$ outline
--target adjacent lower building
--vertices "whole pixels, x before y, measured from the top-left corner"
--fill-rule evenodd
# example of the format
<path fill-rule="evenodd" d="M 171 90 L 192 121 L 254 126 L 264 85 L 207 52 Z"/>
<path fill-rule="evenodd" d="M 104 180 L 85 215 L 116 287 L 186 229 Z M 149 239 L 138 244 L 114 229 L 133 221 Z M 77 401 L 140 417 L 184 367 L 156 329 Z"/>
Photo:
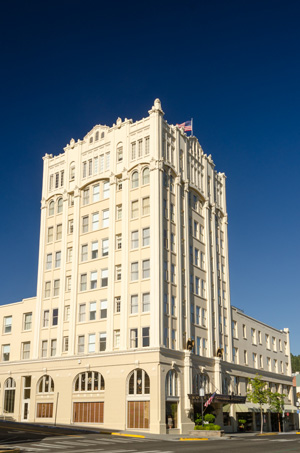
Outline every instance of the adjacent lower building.
<path fill-rule="evenodd" d="M 44 155 L 39 257 L 36 297 L 0 307 L 0 319 L 2 323 L 0 380 L 2 413 L 19 421 L 71 424 L 93 424 L 109 428 L 140 430 L 161 433 L 177 430 L 183 434 L 194 427 L 193 419 L 199 410 L 199 388 L 205 388 L 204 400 L 217 393 L 208 410 L 215 413 L 218 423 L 228 431 L 237 430 L 239 417 L 247 418 L 248 428 L 255 429 L 260 423 L 257 408 L 245 400 L 248 379 L 259 373 L 272 389 L 284 392 L 291 416 L 286 427 L 294 425 L 289 330 L 277 330 L 246 315 L 230 304 L 226 194 L 226 175 L 217 172 L 211 156 L 204 153 L 196 137 L 188 137 L 183 128 L 166 123 L 160 102 L 157 98 L 147 117 L 135 122 L 118 118 L 112 127 L 97 125 L 81 141 L 72 139 L 60 155 Z M 272 414 L 265 413 L 265 426 L 272 429 Z"/>

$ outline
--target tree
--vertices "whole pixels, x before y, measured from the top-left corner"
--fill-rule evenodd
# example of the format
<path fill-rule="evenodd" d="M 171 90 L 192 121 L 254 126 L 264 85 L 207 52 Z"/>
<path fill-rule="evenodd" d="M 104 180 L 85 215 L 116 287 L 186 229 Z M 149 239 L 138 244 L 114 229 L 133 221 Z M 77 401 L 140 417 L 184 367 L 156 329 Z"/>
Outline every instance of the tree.
<path fill-rule="evenodd" d="M 260 408 L 261 420 L 261 434 L 263 431 L 263 406 L 268 403 L 269 397 L 269 390 L 265 381 L 262 381 L 261 377 L 257 373 L 255 379 L 249 379 L 248 383 L 250 384 L 250 388 L 247 392 L 247 397 L 250 402 L 257 404 L 259 404 Z"/>
<path fill-rule="evenodd" d="M 300 355 L 294 356 L 296 355 L 291 354 L 291 361 L 292 371 L 293 373 L 299 371 L 300 371 Z"/>
<path fill-rule="evenodd" d="M 271 410 L 272 410 L 278 414 L 278 418 L 279 432 L 281 432 L 280 414 L 282 414 L 283 413 L 284 399 L 286 395 L 277 392 L 273 393 L 270 390 L 269 392 L 269 403 Z"/>

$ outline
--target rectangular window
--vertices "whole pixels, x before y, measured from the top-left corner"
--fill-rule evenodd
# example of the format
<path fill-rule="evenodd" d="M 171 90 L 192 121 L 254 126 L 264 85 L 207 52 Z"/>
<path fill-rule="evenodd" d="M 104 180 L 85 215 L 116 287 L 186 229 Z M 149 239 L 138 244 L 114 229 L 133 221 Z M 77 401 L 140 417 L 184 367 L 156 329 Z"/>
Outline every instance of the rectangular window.
<path fill-rule="evenodd" d="M 148 228 L 143 228 L 142 233 L 142 244 L 143 248 L 145 246 L 149 246 L 150 244 L 150 227 L 146 227 Z"/>
<path fill-rule="evenodd" d="M 150 213 L 150 197 L 147 197 L 142 199 L 142 213 L 143 217 L 145 215 L 149 215 Z"/>
<path fill-rule="evenodd" d="M 109 252 L 109 240 L 107 238 L 102 240 L 102 254 L 103 258 L 104 256 L 108 256 Z"/>
<path fill-rule="evenodd" d="M 104 319 L 107 318 L 107 300 L 104 300 L 100 301 L 100 319 Z"/>
<path fill-rule="evenodd" d="M 243 329 L 243 338 L 245 339 L 247 337 L 246 334 L 246 325 L 243 324 L 242 331 Z"/>
<path fill-rule="evenodd" d="M 146 278 L 150 278 L 150 259 L 147 259 L 142 261 L 142 278 L 144 279 Z"/>
<path fill-rule="evenodd" d="M 46 262 L 46 270 L 48 270 L 52 268 L 52 253 L 48 254 L 47 253 Z"/>
<path fill-rule="evenodd" d="M 117 147 L 117 162 L 122 162 L 123 160 L 123 147 L 119 147 L 118 149 Z"/>
<path fill-rule="evenodd" d="M 56 280 L 54 280 L 53 294 L 54 298 L 55 296 L 59 296 L 60 288 L 60 280 L 58 279 Z"/>
<path fill-rule="evenodd" d="M 2 361 L 9 361 L 10 357 L 10 345 L 8 344 L 6 345 L 2 345 Z"/>
<path fill-rule="evenodd" d="M 175 296 L 172 295 L 171 298 L 171 315 L 174 316 L 175 316 L 176 312 L 176 301 Z"/>
<path fill-rule="evenodd" d="M 195 291 L 196 295 L 200 295 L 200 279 L 199 277 L 195 277 Z"/>
<path fill-rule="evenodd" d="M 69 348 L 69 338 L 68 336 L 64 336 L 63 339 L 62 352 L 68 352 Z"/>
<path fill-rule="evenodd" d="M 49 327 L 49 310 L 44 310 L 43 314 L 43 318 L 42 327 Z"/>
<path fill-rule="evenodd" d="M 47 241 L 48 243 L 53 242 L 53 227 L 49 227 L 48 230 L 47 237 Z"/>
<path fill-rule="evenodd" d="M 89 204 L 89 188 L 85 188 L 87 189 L 84 189 L 83 194 L 83 205 L 85 205 Z"/>
<path fill-rule="evenodd" d="M 130 329 L 130 348 L 137 348 L 138 346 L 138 329 Z"/>
<path fill-rule="evenodd" d="M 89 217 L 87 216 L 83 216 L 82 219 L 82 233 L 86 233 L 88 232 L 89 222 Z"/>
<path fill-rule="evenodd" d="M 56 240 L 61 240 L 62 238 L 62 224 L 58 224 L 60 225 L 57 225 L 56 230 Z"/>
<path fill-rule="evenodd" d="M 67 250 L 67 262 L 72 262 L 73 249 L 72 247 L 68 247 Z"/>
<path fill-rule="evenodd" d="M 104 155 L 102 155 L 104 154 L 100 155 L 100 172 L 101 174 L 104 170 Z"/>
<path fill-rule="evenodd" d="M 142 311 L 145 312 L 149 312 L 150 310 L 150 293 L 144 293 L 142 296 Z"/>
<path fill-rule="evenodd" d="M 103 228 L 108 227 L 109 227 L 109 209 L 107 209 L 102 211 L 102 226 Z"/>
<path fill-rule="evenodd" d="M 24 359 L 29 359 L 30 357 L 30 342 L 23 342 L 22 345 L 22 350 L 21 348 L 22 353 L 21 358 Z"/>
<path fill-rule="evenodd" d="M 142 330 L 142 347 L 146 347 L 150 346 L 150 328 L 148 327 L 143 327 Z"/>
<path fill-rule="evenodd" d="M 68 305 L 64 307 L 64 321 L 67 322 L 70 320 L 70 305 Z"/>
<path fill-rule="evenodd" d="M 23 323 L 23 330 L 31 330 L 32 326 L 32 313 L 26 313 L 24 314 Z"/>
<path fill-rule="evenodd" d="M 131 263 L 131 281 L 135 281 L 138 280 L 138 262 L 135 262 Z"/>
<path fill-rule="evenodd" d="M 119 281 L 122 279 L 122 265 L 120 264 L 115 266 L 115 278 L 118 282 Z"/>
<path fill-rule="evenodd" d="M 193 263 L 197 266 L 199 266 L 199 250 L 196 248 L 195 247 L 194 256 L 195 262 Z"/>
<path fill-rule="evenodd" d="M 149 155 L 150 151 L 150 137 L 146 137 L 145 140 L 145 155 Z"/>
<path fill-rule="evenodd" d="M 247 352 L 248 351 L 244 350 L 244 362 L 246 366 L 248 363 L 248 359 Z"/>
<path fill-rule="evenodd" d="M 203 280 L 201 280 L 201 295 L 203 298 L 206 297 L 206 282 Z"/>
<path fill-rule="evenodd" d="M 138 230 L 136 231 L 132 231 L 131 234 L 131 249 L 134 249 L 139 247 L 139 234 Z"/>
<path fill-rule="evenodd" d="M 173 223 L 175 219 L 175 206 L 172 202 L 170 205 L 170 219 Z"/>
<path fill-rule="evenodd" d="M 56 355 L 57 345 L 57 341 L 56 339 L 52 339 L 51 342 L 50 354 L 52 357 Z"/>
<path fill-rule="evenodd" d="M 93 186 L 92 191 L 92 202 L 98 202 L 100 199 L 100 189 L 99 184 L 97 184 Z"/>
<path fill-rule="evenodd" d="M 79 310 L 78 321 L 81 322 L 85 322 L 86 318 L 86 304 L 80 304 L 79 306 Z"/>
<path fill-rule="evenodd" d="M 167 203 L 166 199 L 163 199 L 163 208 L 164 216 L 167 220 L 168 218 L 168 212 Z"/>
<path fill-rule="evenodd" d="M 142 139 L 138 140 L 138 157 L 141 157 L 142 155 L 142 140 L 140 140 Z"/>
<path fill-rule="evenodd" d="M 11 333 L 12 329 L 12 316 L 6 316 L 5 318 L 4 316 L 4 320 L 3 333 L 6 334 Z"/>
<path fill-rule="evenodd" d="M 97 271 L 92 271 L 90 274 L 90 289 L 96 289 L 97 287 Z"/>
<path fill-rule="evenodd" d="M 121 220 L 122 218 L 122 204 L 120 204 L 116 206 L 116 220 Z"/>
<path fill-rule="evenodd" d="M 96 320 L 96 302 L 90 302 L 89 307 L 89 320 L 91 321 Z"/>
<path fill-rule="evenodd" d="M 58 324 L 58 308 L 54 308 L 52 312 L 52 326 L 57 326 Z"/>
<path fill-rule="evenodd" d="M 108 269 L 102 269 L 101 272 L 101 287 L 105 287 L 108 286 Z"/>
<path fill-rule="evenodd" d="M 75 192 L 69 194 L 68 202 L 68 206 L 70 207 L 73 207 L 74 205 L 74 193 Z"/>
<path fill-rule="evenodd" d="M 203 269 L 204 271 L 205 267 L 205 255 L 202 251 L 200 254 L 200 265 L 201 269 Z"/>
<path fill-rule="evenodd" d="M 172 349 L 176 349 L 176 330 L 172 329 Z"/>
<path fill-rule="evenodd" d="M 81 274 L 80 277 L 80 291 L 86 291 L 87 289 L 87 274 Z"/>
<path fill-rule="evenodd" d="M 97 259 L 98 257 L 98 241 L 93 241 L 91 245 L 91 259 Z"/>
<path fill-rule="evenodd" d="M 84 335 L 80 335 L 79 337 L 78 335 L 78 351 L 79 355 L 80 353 L 84 353 L 85 345 L 85 337 Z"/>
<path fill-rule="evenodd" d="M 207 312 L 206 309 L 202 309 L 202 326 L 205 327 L 206 327 L 207 324 L 206 313 Z"/>
<path fill-rule="evenodd" d="M 256 344 L 256 333 L 255 329 L 251 328 L 251 334 L 252 344 Z"/>
<path fill-rule="evenodd" d="M 175 283 L 176 275 L 176 266 L 173 264 L 171 264 L 171 283 Z"/>
<path fill-rule="evenodd" d="M 83 171 L 82 172 L 83 178 L 86 178 L 87 174 L 87 163 L 85 160 L 83 163 L 83 168 L 82 166 Z"/>
<path fill-rule="evenodd" d="M 110 167 L 110 153 L 106 153 L 105 156 L 105 168 L 107 171 Z"/>
<path fill-rule="evenodd" d="M 92 231 L 94 231 L 98 229 L 99 227 L 99 213 L 97 212 L 92 214 Z"/>
<path fill-rule="evenodd" d="M 74 223 L 73 219 L 70 219 L 68 222 L 68 234 L 73 234 L 74 228 Z"/>
<path fill-rule="evenodd" d="M 41 351 L 41 357 L 45 358 L 46 356 L 47 358 L 48 350 L 48 342 L 47 340 L 43 340 L 42 342 Z"/>
<path fill-rule="evenodd" d="M 116 237 L 116 250 L 121 250 L 122 248 L 122 234 L 120 233 L 121 234 L 117 234 Z"/>
<path fill-rule="evenodd" d="M 115 306 L 114 304 L 115 313 L 120 313 L 121 311 L 121 296 L 116 296 L 115 299 Z"/>
<path fill-rule="evenodd" d="M 88 337 L 88 353 L 94 353 L 95 351 L 95 347 L 96 335 L 94 334 L 89 334 Z"/>
<path fill-rule="evenodd" d="M 61 265 L 61 251 L 57 251 L 55 254 L 55 268 L 59 268 Z"/>
<path fill-rule="evenodd" d="M 106 349 L 106 342 L 107 336 L 106 332 L 101 332 L 99 336 L 99 348 L 100 352 L 107 350 Z"/>
<path fill-rule="evenodd" d="M 164 272 L 163 270 L 164 274 L 164 280 L 167 281 L 168 281 L 168 262 L 166 261 L 164 261 Z"/>
<path fill-rule="evenodd" d="M 200 325 L 200 320 L 201 310 L 199 306 L 196 306 L 196 324 L 199 325 Z"/>
<path fill-rule="evenodd" d="M 138 295 L 132 295 L 131 298 L 131 314 L 135 314 L 138 313 Z"/>
<path fill-rule="evenodd" d="M 114 347 L 115 349 L 119 349 L 120 347 L 120 330 L 114 330 Z"/>
<path fill-rule="evenodd" d="M 131 219 L 134 219 L 138 217 L 139 213 L 139 208 L 138 201 L 132 201 L 131 206 Z"/>
<path fill-rule="evenodd" d="M 109 198 L 110 190 L 110 185 L 109 181 L 104 181 L 103 184 L 103 199 L 107 199 Z"/>
<path fill-rule="evenodd" d="M 173 233 L 171 233 L 171 251 L 174 252 L 175 252 L 175 234 Z"/>
<path fill-rule="evenodd" d="M 91 176 L 92 174 L 92 160 L 91 158 L 88 162 L 88 175 Z"/>
<path fill-rule="evenodd" d="M 136 142 L 135 142 L 131 144 L 131 160 L 135 160 L 136 158 Z"/>

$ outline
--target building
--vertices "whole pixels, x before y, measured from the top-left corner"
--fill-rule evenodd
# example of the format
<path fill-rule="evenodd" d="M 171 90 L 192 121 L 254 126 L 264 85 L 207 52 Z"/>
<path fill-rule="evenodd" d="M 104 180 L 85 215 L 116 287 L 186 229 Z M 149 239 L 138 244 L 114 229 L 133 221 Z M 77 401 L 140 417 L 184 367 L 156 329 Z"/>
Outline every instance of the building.
<path fill-rule="evenodd" d="M 156 99 L 148 117 L 136 122 L 118 119 L 112 127 L 97 125 L 81 140 L 72 140 L 58 156 L 45 155 L 42 192 L 37 297 L 0 307 L 3 328 L 1 340 L 2 350 L 0 378 L 3 413 L 21 421 L 71 424 L 86 423 L 121 429 L 139 429 L 159 433 L 177 430 L 183 433 L 193 428 L 193 415 L 199 408 L 199 387 L 205 387 L 205 400 L 214 392 L 218 392 L 210 408 L 217 416 L 217 422 L 229 430 L 237 430 L 239 415 L 248 416 L 249 426 L 260 424 L 253 405 L 244 402 L 248 378 L 258 373 L 275 389 L 286 391 L 291 414 L 291 426 L 293 409 L 289 335 L 288 329 L 279 331 L 249 317 L 230 303 L 225 174 L 216 172 L 212 158 L 204 153 L 196 137 L 187 137 L 183 130 L 164 121 L 160 100 Z M 271 414 L 266 417 L 266 426 L 271 427 Z"/>

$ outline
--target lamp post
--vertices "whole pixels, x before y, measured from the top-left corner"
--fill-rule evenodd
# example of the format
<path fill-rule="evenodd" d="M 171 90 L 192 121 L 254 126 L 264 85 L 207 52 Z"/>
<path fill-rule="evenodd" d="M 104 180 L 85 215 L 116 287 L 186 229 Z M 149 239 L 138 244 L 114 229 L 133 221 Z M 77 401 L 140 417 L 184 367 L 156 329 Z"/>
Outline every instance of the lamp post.
<path fill-rule="evenodd" d="M 201 398 L 201 407 L 202 423 L 202 428 L 203 426 L 203 399 L 205 392 L 204 388 L 202 387 L 200 387 L 199 391 L 199 395 Z"/>

